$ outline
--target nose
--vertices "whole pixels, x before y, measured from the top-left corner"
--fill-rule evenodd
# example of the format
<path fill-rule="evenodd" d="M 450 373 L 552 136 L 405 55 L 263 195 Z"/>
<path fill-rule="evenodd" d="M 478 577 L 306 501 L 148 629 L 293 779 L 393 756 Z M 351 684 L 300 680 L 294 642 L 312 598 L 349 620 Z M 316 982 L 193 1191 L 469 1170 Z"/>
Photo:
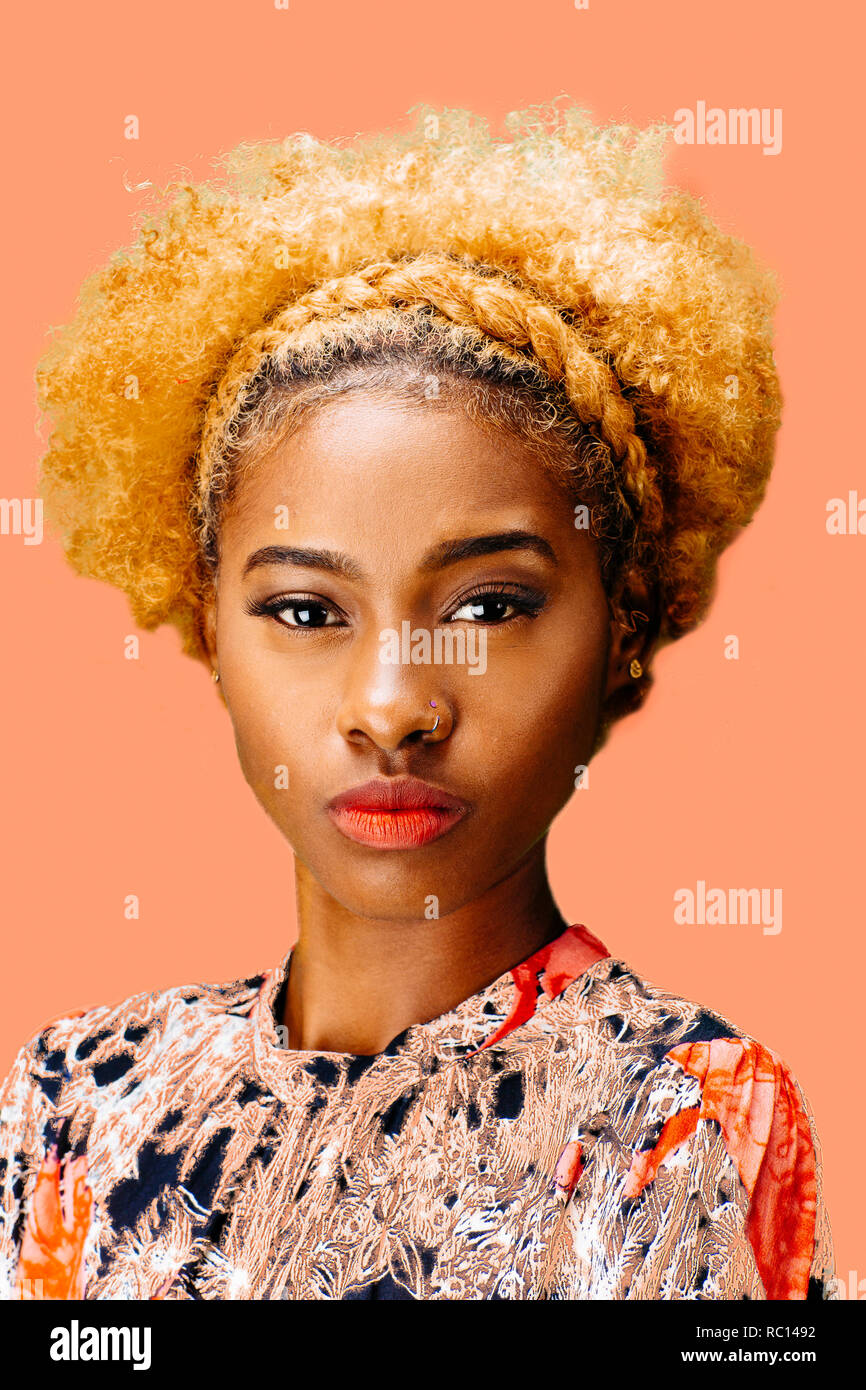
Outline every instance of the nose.
<path fill-rule="evenodd" d="M 451 720 L 439 681 L 432 676 L 430 664 L 382 662 L 383 647 L 377 635 L 371 634 L 369 638 L 358 640 L 354 647 L 337 716 L 337 728 L 344 739 L 355 744 L 368 740 L 385 751 L 394 752 L 406 742 L 439 741 L 450 732 Z"/>

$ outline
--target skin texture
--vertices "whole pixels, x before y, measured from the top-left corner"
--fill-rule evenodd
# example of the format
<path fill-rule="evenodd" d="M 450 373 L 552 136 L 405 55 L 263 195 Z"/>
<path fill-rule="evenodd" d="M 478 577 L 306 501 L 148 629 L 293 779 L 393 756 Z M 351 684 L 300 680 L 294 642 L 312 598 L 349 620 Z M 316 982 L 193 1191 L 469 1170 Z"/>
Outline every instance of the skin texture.
<path fill-rule="evenodd" d="M 630 659 L 647 660 L 640 633 L 628 634 L 613 622 L 599 576 L 595 540 L 574 526 L 573 505 L 519 442 L 474 424 L 459 408 L 434 410 L 379 392 L 357 391 L 328 402 L 248 472 L 222 522 L 217 596 L 206 612 L 207 639 L 246 780 L 295 853 L 299 933 L 289 977 L 284 1019 L 290 1048 L 372 1055 L 407 1027 L 441 1015 L 557 936 L 567 924 L 553 899 L 544 862 L 548 828 L 574 791 L 575 767 L 588 763 L 604 698 L 629 680 Z M 325 812 L 330 798 L 371 778 L 406 775 L 422 778 L 469 803 L 469 813 L 439 839 L 413 849 L 376 849 L 347 840 Z M 382 664 L 380 633 L 405 621 L 431 630 L 452 621 L 487 628 L 486 671 L 473 675 L 467 664 Z M 516 529 L 538 534 L 553 548 L 557 563 L 530 549 L 507 549 L 430 569 L 421 562 L 441 542 Z M 242 573 L 251 553 L 273 544 L 343 553 L 359 573 L 351 579 L 308 564 L 273 563 Z M 469 600 L 480 587 L 524 586 L 544 602 L 536 617 L 526 616 L 511 596 Z M 276 617 L 249 614 L 249 600 L 302 599 Z M 288 528 L 275 527 L 276 508 L 288 507 Z M 275 769 L 288 768 L 288 788 L 275 787 Z M 425 916 L 431 894 L 438 902 L 438 919 Z"/>

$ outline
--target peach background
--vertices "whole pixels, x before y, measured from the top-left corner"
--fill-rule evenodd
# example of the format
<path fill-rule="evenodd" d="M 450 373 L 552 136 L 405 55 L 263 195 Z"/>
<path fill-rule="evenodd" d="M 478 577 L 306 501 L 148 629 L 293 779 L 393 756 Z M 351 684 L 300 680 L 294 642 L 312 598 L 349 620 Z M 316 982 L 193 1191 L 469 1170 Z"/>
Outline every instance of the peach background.
<path fill-rule="evenodd" d="M 649 979 L 718 1010 L 786 1058 L 816 1110 L 839 1275 L 866 1275 L 862 1199 L 862 835 L 864 646 L 860 611 L 866 538 L 826 535 L 826 500 L 865 487 L 861 433 L 844 405 L 863 401 L 862 368 L 861 16 L 836 0 L 796 25 L 784 0 L 731 0 L 721 9 L 683 0 L 594 0 L 585 12 L 565 0 L 410 6 L 391 0 L 355 4 L 292 0 L 288 12 L 247 0 L 149 0 L 147 7 L 84 3 L 17 8 L 7 19 L 3 380 L 5 384 L 3 496 L 34 496 L 38 455 L 32 373 L 48 327 L 68 318 L 82 277 L 130 239 L 141 198 L 122 184 L 208 176 L 210 158 L 240 142 L 308 129 L 323 139 L 400 125 L 417 102 L 472 108 L 500 126 L 505 112 L 566 93 L 603 119 L 645 124 L 703 100 L 709 105 L 783 108 L 783 152 L 766 157 L 758 146 L 672 146 L 667 177 L 706 197 L 712 214 L 778 270 L 783 284 L 776 353 L 787 401 L 775 472 L 763 510 L 722 561 L 718 598 L 704 626 L 658 659 L 658 684 L 645 710 L 622 723 L 550 835 L 552 883 L 566 917 L 584 923 Z M 181 656 L 173 630 L 143 635 L 139 662 L 123 660 L 122 637 L 134 630 L 123 595 L 72 574 L 52 538 L 35 547 L 2 535 L 3 905 L 6 939 L 0 1019 L 0 1069 L 5 1072 L 17 1048 L 51 1017 L 153 987 L 242 976 L 277 960 L 295 936 L 292 855 L 241 779 L 228 720 L 204 668 Z M 784 929 L 772 937 L 756 926 L 676 927 L 671 894 L 702 877 L 709 885 L 783 887 Z M 134 891 L 142 902 L 140 922 L 124 920 L 123 897 Z M 123 116 L 140 117 L 140 142 L 123 140 Z M 726 634 L 740 635 L 741 660 L 722 659 Z"/>

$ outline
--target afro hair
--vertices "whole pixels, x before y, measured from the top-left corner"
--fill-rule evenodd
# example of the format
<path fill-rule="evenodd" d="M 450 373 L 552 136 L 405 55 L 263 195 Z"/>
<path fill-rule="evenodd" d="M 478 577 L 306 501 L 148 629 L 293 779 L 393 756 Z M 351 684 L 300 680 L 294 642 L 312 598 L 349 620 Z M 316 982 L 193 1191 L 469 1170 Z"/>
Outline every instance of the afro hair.
<path fill-rule="evenodd" d="M 593 469 L 620 510 L 607 538 L 658 596 L 657 640 L 672 641 L 702 621 L 713 595 L 718 554 L 751 519 L 767 488 L 782 401 L 771 345 L 777 282 L 743 242 L 719 229 L 694 195 L 664 186 L 662 165 L 671 127 L 598 126 L 583 108 L 552 104 L 510 114 L 503 139 L 471 112 L 417 108 L 413 129 L 325 143 L 301 132 L 281 140 L 242 144 L 221 159 L 221 176 L 198 184 L 170 183 L 141 221 L 136 241 L 84 281 L 74 318 L 55 333 L 35 372 L 39 407 L 54 422 L 39 474 L 45 511 L 76 571 L 121 587 L 141 628 L 174 623 L 189 654 L 207 661 L 201 615 L 211 587 L 218 499 L 231 491 L 229 460 L 262 387 L 322 378 L 350 342 L 382 345 L 371 324 L 447 323 L 451 357 L 440 334 L 439 361 L 452 375 L 482 378 L 494 357 L 499 375 L 556 399 L 557 431 L 567 441 L 569 421 L 592 446 L 576 475 L 592 492 Z"/>

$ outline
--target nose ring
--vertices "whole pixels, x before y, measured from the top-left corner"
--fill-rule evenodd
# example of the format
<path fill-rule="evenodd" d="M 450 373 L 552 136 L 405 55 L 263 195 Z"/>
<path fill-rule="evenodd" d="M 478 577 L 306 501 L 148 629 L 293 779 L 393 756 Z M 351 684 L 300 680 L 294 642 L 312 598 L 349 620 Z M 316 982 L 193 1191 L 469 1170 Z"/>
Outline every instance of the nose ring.
<path fill-rule="evenodd" d="M 440 717 L 437 712 L 434 723 L 432 729 L 427 732 L 434 733 L 438 727 L 440 721 Z M 436 703 L 432 698 L 429 702 L 432 707 L 436 709 Z"/>

